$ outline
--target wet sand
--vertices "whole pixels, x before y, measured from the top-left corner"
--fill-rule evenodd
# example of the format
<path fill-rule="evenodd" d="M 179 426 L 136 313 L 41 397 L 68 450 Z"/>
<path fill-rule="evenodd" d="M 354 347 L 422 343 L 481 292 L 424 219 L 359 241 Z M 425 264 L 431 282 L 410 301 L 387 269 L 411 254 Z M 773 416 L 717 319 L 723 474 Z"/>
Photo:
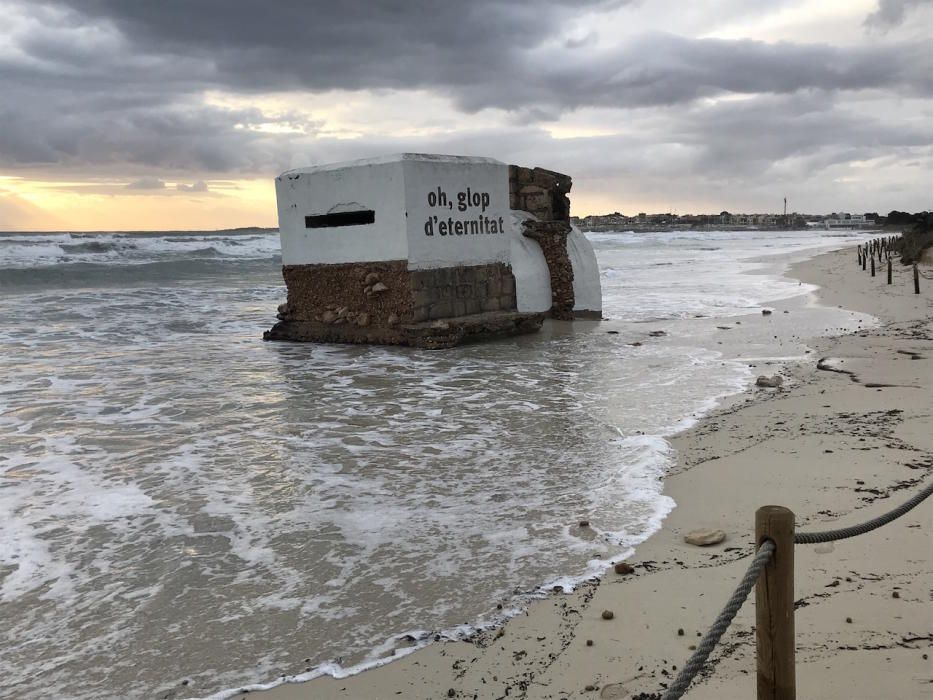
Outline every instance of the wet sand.
<path fill-rule="evenodd" d="M 854 250 L 822 255 L 791 267 L 791 276 L 820 286 L 819 302 L 875 315 L 881 325 L 854 334 L 810 341 L 812 360 L 791 366 L 755 367 L 756 374 L 782 373 L 784 384 L 780 389 L 751 389 L 674 439 L 676 466 L 665 480 L 665 492 L 678 503 L 661 530 L 640 545 L 629 561 L 635 571 L 627 575 L 607 574 L 602 581 L 536 603 L 501 629 L 484 632 L 471 641 L 435 643 L 385 666 L 343 679 L 325 677 L 247 695 L 272 700 L 348 698 L 651 698 L 668 684 L 721 608 L 750 561 L 755 509 L 766 504 L 786 505 L 796 513 L 798 530 L 821 530 L 859 523 L 886 512 L 914 495 L 933 469 L 933 287 L 922 279 L 922 294 L 914 296 L 908 270 L 895 266 L 894 286 L 856 270 Z M 909 514 L 873 533 L 828 545 L 796 547 L 797 696 L 809 698 L 921 698 L 933 687 L 933 662 L 923 657 L 933 652 L 933 605 L 930 601 L 933 504 L 927 501 Z M 688 693 L 690 699 L 755 697 L 754 606 L 747 602 L 711 658 L 710 668 Z M 720 545 L 699 548 L 683 543 L 684 533 L 699 527 L 723 528 L 728 538 Z M 846 373 L 817 369 L 823 358 Z M 780 303 L 771 306 L 778 315 L 794 306 Z"/>

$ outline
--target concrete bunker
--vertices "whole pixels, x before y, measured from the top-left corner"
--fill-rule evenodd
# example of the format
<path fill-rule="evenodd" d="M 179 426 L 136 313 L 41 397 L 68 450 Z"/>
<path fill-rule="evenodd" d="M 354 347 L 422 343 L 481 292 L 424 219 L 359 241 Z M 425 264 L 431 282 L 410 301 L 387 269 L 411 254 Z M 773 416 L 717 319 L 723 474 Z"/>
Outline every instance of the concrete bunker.
<path fill-rule="evenodd" d="M 275 180 L 287 301 L 279 307 L 279 322 L 263 335 L 267 340 L 392 344 L 432 348 L 450 347 L 468 339 L 538 331 L 546 316 L 567 320 L 580 316 L 600 317 L 601 305 L 599 274 L 592 246 L 569 221 L 571 178 L 548 170 L 508 166 L 494 159 L 424 154 L 405 154 L 287 171 Z"/>

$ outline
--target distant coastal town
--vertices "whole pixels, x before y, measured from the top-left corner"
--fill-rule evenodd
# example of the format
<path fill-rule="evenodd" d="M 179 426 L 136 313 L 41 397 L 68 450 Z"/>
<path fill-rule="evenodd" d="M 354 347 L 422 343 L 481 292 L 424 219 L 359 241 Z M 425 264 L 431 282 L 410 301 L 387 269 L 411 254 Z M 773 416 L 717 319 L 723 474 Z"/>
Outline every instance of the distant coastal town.
<path fill-rule="evenodd" d="M 809 214 L 731 213 L 725 210 L 717 214 L 679 215 L 671 213 L 649 214 L 645 213 L 629 216 L 616 212 L 610 214 L 579 217 L 571 217 L 573 223 L 581 230 L 594 232 L 623 230 L 660 232 L 683 229 L 694 230 L 714 229 L 719 230 L 769 230 L 818 228 L 823 229 L 869 229 L 889 227 L 909 227 L 918 222 L 923 215 L 894 210 L 885 215 L 874 212 L 860 213 L 834 212 L 830 214 Z"/>

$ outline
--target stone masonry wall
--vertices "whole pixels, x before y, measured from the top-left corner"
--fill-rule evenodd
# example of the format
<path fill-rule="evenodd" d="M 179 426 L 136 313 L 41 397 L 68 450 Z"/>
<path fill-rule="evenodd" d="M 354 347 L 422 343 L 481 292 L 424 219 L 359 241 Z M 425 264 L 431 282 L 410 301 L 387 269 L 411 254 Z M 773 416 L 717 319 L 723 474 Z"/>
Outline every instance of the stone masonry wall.
<path fill-rule="evenodd" d="M 515 279 L 510 267 L 502 262 L 485 265 L 449 267 L 432 269 L 414 270 L 409 271 L 412 297 L 412 320 L 416 322 L 490 312 L 509 311 L 516 309 Z"/>
<path fill-rule="evenodd" d="M 572 186 L 572 180 L 569 176 L 540 168 L 533 169 L 510 165 L 509 170 L 510 200 L 510 209 L 526 211 L 534 215 L 541 221 L 569 221 L 570 213 L 570 203 L 568 194 Z"/>
<path fill-rule="evenodd" d="M 549 268 L 552 297 L 551 317 L 564 320 L 572 320 L 574 316 L 575 295 L 573 289 L 573 271 L 567 248 L 567 236 L 571 233 L 569 192 L 572 186 L 572 179 L 567 175 L 539 168 L 532 169 L 509 165 L 510 194 L 510 208 L 533 214 L 537 218 L 524 221 L 523 234 L 539 243 Z"/>
<path fill-rule="evenodd" d="M 570 224 L 562 221 L 544 221 L 526 220 L 523 225 L 523 234 L 539 243 L 549 268 L 552 296 L 551 317 L 562 320 L 573 320 L 574 316 L 575 295 L 573 289 L 573 269 L 567 250 L 567 237 L 571 231 Z"/>

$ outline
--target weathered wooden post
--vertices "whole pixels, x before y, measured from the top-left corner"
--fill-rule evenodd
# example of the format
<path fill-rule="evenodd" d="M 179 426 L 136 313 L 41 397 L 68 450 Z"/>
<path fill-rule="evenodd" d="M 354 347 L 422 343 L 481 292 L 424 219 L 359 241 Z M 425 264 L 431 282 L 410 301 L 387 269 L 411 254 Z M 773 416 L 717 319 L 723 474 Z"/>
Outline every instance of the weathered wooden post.
<path fill-rule="evenodd" d="M 794 513 L 782 506 L 763 506 L 756 511 L 756 543 L 758 547 L 767 539 L 775 543 L 775 551 L 756 584 L 757 691 L 757 700 L 796 700 L 795 671 L 794 590 Z"/>
<path fill-rule="evenodd" d="M 861 267 L 862 263 L 862 251 L 861 246 L 858 246 L 857 252 L 857 256 L 858 266 Z"/>
<path fill-rule="evenodd" d="M 892 261 L 889 256 L 887 259 L 887 284 L 890 285 L 892 284 Z"/>
<path fill-rule="evenodd" d="M 866 245 L 866 250 L 862 257 L 862 270 L 864 271 L 866 268 L 867 262 L 866 258 L 868 253 Z"/>
<path fill-rule="evenodd" d="M 871 257 L 871 276 L 874 277 L 876 276 L 875 263 L 875 258 L 873 254 Z"/>
<path fill-rule="evenodd" d="M 914 294 L 920 294 L 919 279 L 919 272 L 918 268 L 917 263 L 913 263 L 913 270 Z"/>

